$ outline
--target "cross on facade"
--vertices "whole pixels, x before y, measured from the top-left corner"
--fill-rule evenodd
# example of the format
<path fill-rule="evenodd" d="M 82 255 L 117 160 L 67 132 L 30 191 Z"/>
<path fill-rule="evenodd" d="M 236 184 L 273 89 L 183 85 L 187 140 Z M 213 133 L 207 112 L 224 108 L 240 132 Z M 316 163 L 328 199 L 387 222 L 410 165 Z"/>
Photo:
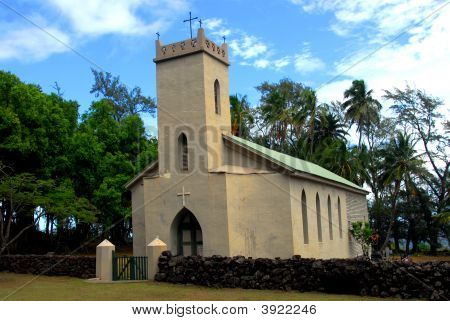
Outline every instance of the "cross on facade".
<path fill-rule="evenodd" d="M 182 193 L 177 193 L 177 196 L 182 196 L 182 205 L 185 206 L 186 204 L 185 196 L 189 196 L 190 194 L 190 192 L 185 192 L 185 189 L 183 185 L 182 189 Z"/>
<path fill-rule="evenodd" d="M 223 38 L 223 43 L 225 43 L 226 39 L 226 38 L 225 34 L 222 38 Z"/>
<path fill-rule="evenodd" d="M 156 32 L 157 38 L 159 41 L 160 37 L 160 33 L 158 32 Z"/>
<path fill-rule="evenodd" d="M 188 22 L 189 20 L 190 26 L 190 33 L 191 39 L 193 38 L 192 35 L 192 21 L 196 20 L 197 19 L 199 18 L 197 17 L 192 18 L 191 13 L 190 11 L 189 14 L 190 18 L 183 21 L 184 22 Z"/>
<path fill-rule="evenodd" d="M 202 28 L 202 22 L 203 24 L 202 19 L 199 19 L 199 22 L 198 20 L 200 28 Z"/>

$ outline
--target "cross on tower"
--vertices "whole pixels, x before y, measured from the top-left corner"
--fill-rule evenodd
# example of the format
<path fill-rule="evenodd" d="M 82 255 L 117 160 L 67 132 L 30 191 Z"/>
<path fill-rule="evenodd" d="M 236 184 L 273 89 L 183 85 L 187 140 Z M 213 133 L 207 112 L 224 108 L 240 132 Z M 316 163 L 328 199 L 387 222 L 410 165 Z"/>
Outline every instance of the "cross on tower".
<path fill-rule="evenodd" d="M 183 21 L 184 22 L 188 22 L 189 20 L 190 26 L 190 34 L 192 40 L 192 21 L 196 20 L 197 19 L 199 18 L 197 17 L 192 18 L 191 13 L 190 11 L 189 14 L 190 18 Z"/>
<path fill-rule="evenodd" d="M 177 196 L 182 196 L 182 205 L 184 206 L 186 205 L 185 196 L 189 196 L 190 194 L 190 192 L 185 192 L 185 189 L 183 185 L 182 189 L 182 193 L 177 193 Z"/>

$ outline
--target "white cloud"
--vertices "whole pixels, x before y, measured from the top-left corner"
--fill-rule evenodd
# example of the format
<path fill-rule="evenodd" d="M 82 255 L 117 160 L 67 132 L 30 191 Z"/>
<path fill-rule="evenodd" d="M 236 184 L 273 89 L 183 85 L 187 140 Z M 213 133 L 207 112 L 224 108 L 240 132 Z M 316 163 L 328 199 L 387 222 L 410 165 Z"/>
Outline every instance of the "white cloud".
<path fill-rule="evenodd" d="M 364 79 L 368 84 L 369 88 L 374 89 L 376 98 L 382 100 L 383 89 L 391 89 L 395 87 L 404 88 L 407 83 L 416 88 L 425 89 L 428 93 L 441 98 L 448 104 L 441 111 L 449 115 L 450 93 L 447 86 L 450 81 L 450 44 L 448 40 L 450 35 L 450 6 L 442 7 L 445 3 L 437 0 L 383 0 L 375 1 L 353 0 L 321 0 L 317 1 L 303 0 L 291 0 L 291 2 L 301 6 L 304 11 L 310 13 L 332 12 L 335 19 L 331 22 L 330 29 L 344 40 L 348 38 L 354 50 L 348 53 L 347 57 L 335 62 L 335 69 L 332 74 L 341 75 L 341 79 L 333 82 L 319 89 L 318 93 L 319 99 L 323 102 L 343 99 L 342 94 L 345 89 L 349 88 L 353 79 Z M 407 32 L 384 47 L 379 46 L 387 43 L 403 30 Z M 435 12 L 434 16 L 415 26 L 418 22 Z M 439 7 L 444 10 L 436 11 Z"/>
<path fill-rule="evenodd" d="M 290 64 L 291 60 L 291 58 L 287 56 L 273 61 L 273 65 L 275 69 L 279 70 L 285 67 Z"/>
<path fill-rule="evenodd" d="M 187 2 L 184 0 L 130 0 L 126 1 L 120 0 L 92 0 L 80 2 L 79 0 L 49 0 L 50 4 L 60 12 L 69 22 L 74 31 L 80 34 L 91 35 L 96 36 L 106 34 L 116 34 L 139 35 L 147 34 L 165 29 L 171 20 L 176 17 L 181 12 L 187 10 Z"/>
<path fill-rule="evenodd" d="M 261 40 L 254 36 L 250 35 L 245 35 L 239 39 L 234 39 L 230 42 L 230 46 L 233 50 L 233 54 L 242 58 L 246 60 L 260 56 L 265 53 L 267 53 L 268 49 L 267 45 L 262 42 Z"/>
<path fill-rule="evenodd" d="M 266 59 L 259 59 L 254 62 L 254 66 L 258 68 L 264 69 L 268 67 L 270 63 L 270 61 Z"/>
<path fill-rule="evenodd" d="M 37 3 L 33 0 L 21 0 L 25 3 L 29 3 L 28 9 L 21 13 L 27 17 L 36 24 L 52 35 L 48 34 L 16 16 L 13 20 L 0 22 L 0 60 L 11 59 L 30 61 L 42 60 L 52 55 L 69 50 L 59 42 L 62 42 L 76 48 L 80 42 L 90 41 L 94 37 L 108 34 L 131 35 L 145 35 L 167 29 L 174 20 L 188 9 L 188 0 L 91 0 L 87 1 L 71 0 L 48 0 Z M 45 16 L 39 13 L 45 11 Z"/>
<path fill-rule="evenodd" d="M 313 56 L 311 52 L 308 44 L 306 44 L 303 49 L 301 53 L 295 55 L 294 60 L 294 64 L 296 71 L 302 74 L 304 74 L 324 69 L 325 65 L 323 61 L 318 58 Z"/>
<path fill-rule="evenodd" d="M 53 54 L 65 52 L 69 50 L 69 49 L 42 31 L 32 26 L 26 26 L 14 24 L 8 24 L 2 23 L 0 26 L 0 60 L 5 60 L 12 59 L 21 60 L 29 62 L 33 61 L 42 60 Z M 47 31 L 65 43 L 70 45 L 70 38 L 67 34 L 56 28 L 52 27 L 46 27 Z"/>
<path fill-rule="evenodd" d="M 229 28 L 224 20 L 219 18 L 212 18 L 204 20 L 204 26 L 210 35 L 218 41 L 220 41 L 223 36 L 229 37 L 228 43 L 231 50 L 231 55 L 232 59 L 237 59 L 239 64 L 245 66 L 252 66 L 259 69 L 271 68 L 276 70 L 280 70 L 291 63 L 291 57 L 287 56 L 277 59 L 273 57 L 274 53 L 270 49 L 271 45 L 255 35 L 251 35 L 242 30 L 235 28 Z"/>
<path fill-rule="evenodd" d="M 356 31 L 358 36 L 364 35 L 366 40 L 373 42 L 381 42 L 394 35 L 410 25 L 418 22 L 429 14 L 444 2 L 438 0 L 379 0 L 375 1 L 359 0 L 290 0 L 294 4 L 299 5 L 306 13 L 325 12 L 332 12 L 334 15 L 334 20 L 330 26 L 331 30 L 340 36 L 354 36 Z"/>
<path fill-rule="evenodd" d="M 203 25 L 205 29 L 209 30 L 209 31 L 213 36 L 218 37 L 220 38 L 224 36 L 226 37 L 230 35 L 232 31 L 230 28 L 225 27 L 225 23 L 224 23 L 223 19 L 215 18 L 209 18 L 211 19 L 206 19 L 203 21 Z"/>

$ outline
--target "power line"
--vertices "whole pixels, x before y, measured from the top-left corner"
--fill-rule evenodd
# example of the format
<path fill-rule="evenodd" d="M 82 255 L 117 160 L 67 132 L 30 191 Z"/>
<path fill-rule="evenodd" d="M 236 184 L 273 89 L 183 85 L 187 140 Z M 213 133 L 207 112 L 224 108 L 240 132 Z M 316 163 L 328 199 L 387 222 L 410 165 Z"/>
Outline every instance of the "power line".
<path fill-rule="evenodd" d="M 445 8 L 446 6 L 450 4 L 450 1 L 447 2 L 440 6 L 422 19 L 415 23 L 404 29 L 394 37 L 377 48 L 345 69 L 338 74 L 333 77 L 329 80 L 323 83 L 315 89 L 318 91 L 325 86 L 336 80 L 336 79 L 340 77 L 348 71 L 352 69 L 359 64 L 369 58 L 382 49 L 398 39 L 405 34 L 410 30 L 420 25 L 434 15 Z"/>
<path fill-rule="evenodd" d="M 44 28 L 21 13 L 17 10 L 6 3 L 2 0 L 0 0 L 0 4 L 1 4 L 8 9 L 13 12 L 20 17 L 52 38 L 56 41 L 64 46 L 84 60 L 101 71 L 106 72 L 105 69 L 91 59 L 86 56 L 53 34 Z"/>

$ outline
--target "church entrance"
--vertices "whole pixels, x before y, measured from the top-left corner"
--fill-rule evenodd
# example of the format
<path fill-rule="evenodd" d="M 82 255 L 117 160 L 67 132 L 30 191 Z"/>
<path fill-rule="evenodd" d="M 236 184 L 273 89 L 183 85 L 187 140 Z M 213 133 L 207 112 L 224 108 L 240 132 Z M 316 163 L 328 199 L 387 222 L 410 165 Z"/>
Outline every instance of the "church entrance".
<path fill-rule="evenodd" d="M 177 254 L 185 256 L 202 255 L 203 253 L 203 244 L 202 231 L 200 225 L 198 221 L 195 217 L 192 212 L 185 208 L 183 208 L 178 214 L 174 220 L 173 224 L 175 224 L 172 229 L 172 232 L 176 232 L 176 238 Z"/>

